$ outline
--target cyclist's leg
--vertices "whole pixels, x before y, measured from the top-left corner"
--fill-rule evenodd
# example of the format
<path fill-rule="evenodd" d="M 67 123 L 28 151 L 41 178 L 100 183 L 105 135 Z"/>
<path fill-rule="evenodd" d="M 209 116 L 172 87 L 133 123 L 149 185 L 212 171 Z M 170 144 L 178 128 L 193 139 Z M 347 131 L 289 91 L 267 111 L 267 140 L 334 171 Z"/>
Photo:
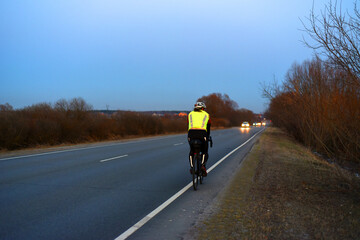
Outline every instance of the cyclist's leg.
<path fill-rule="evenodd" d="M 191 144 L 191 139 L 189 136 L 188 139 L 189 147 L 190 147 L 188 159 L 189 159 L 190 172 L 192 175 L 192 166 L 191 162 L 193 158 L 194 154 Z"/>
<path fill-rule="evenodd" d="M 204 177 L 208 176 L 207 175 L 206 164 L 208 156 L 208 152 L 207 154 L 208 148 L 208 140 L 207 142 L 206 140 L 202 142 L 202 153 L 204 157 L 204 162 L 201 167 L 203 174 Z"/>
<path fill-rule="evenodd" d="M 203 141 L 202 148 L 202 153 L 205 155 L 204 164 L 205 165 L 208 159 L 208 142 L 206 138 L 206 141 Z"/>

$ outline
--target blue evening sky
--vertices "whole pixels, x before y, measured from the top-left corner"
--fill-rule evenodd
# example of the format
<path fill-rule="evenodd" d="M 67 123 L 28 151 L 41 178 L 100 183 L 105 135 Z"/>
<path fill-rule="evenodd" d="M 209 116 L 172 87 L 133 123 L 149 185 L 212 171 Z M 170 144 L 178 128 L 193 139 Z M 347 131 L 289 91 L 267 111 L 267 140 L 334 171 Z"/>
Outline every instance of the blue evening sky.
<path fill-rule="evenodd" d="M 215 93 L 228 94 L 231 99 L 237 102 L 240 108 L 246 108 L 258 113 L 265 111 L 267 100 L 261 97 L 261 83 L 273 81 L 274 77 L 281 81 L 292 64 L 311 58 L 314 53 L 301 42 L 303 33 L 300 19 L 304 20 L 308 16 L 313 4 L 313 0 L 148 0 L 2 0 L 0 4 L 0 104 L 8 103 L 15 108 L 21 108 L 43 102 L 53 103 L 62 98 L 69 100 L 75 97 L 81 97 L 96 109 L 104 109 L 125 110 L 191 110 L 194 103 L 199 97 Z M 318 12 L 323 9 L 328 0 L 314 0 L 315 7 Z M 344 7 L 354 8 L 351 0 L 342 2 Z"/>

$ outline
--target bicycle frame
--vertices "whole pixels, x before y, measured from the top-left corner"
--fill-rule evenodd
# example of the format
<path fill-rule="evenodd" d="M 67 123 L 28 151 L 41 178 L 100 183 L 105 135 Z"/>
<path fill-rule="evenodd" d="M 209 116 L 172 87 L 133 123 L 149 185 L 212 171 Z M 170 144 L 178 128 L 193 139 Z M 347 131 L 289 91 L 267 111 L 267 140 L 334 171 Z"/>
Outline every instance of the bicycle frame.
<path fill-rule="evenodd" d="M 197 188 L 198 182 L 199 180 L 201 185 L 202 183 L 203 178 L 202 174 L 201 167 L 204 162 L 205 158 L 205 154 L 202 153 L 202 152 L 195 150 L 193 156 L 190 156 L 190 162 L 192 170 L 193 183 L 193 187 L 196 192 Z"/>

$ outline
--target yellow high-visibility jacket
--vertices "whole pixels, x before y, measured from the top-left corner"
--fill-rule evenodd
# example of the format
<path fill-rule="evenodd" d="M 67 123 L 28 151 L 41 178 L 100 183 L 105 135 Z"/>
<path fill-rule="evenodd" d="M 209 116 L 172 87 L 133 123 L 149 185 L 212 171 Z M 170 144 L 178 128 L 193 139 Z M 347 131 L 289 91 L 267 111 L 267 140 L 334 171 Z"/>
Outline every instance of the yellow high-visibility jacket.
<path fill-rule="evenodd" d="M 202 111 L 193 111 L 189 113 L 188 118 L 188 130 L 203 130 L 207 131 L 207 125 L 210 117 L 208 113 L 206 111 L 200 110 Z"/>

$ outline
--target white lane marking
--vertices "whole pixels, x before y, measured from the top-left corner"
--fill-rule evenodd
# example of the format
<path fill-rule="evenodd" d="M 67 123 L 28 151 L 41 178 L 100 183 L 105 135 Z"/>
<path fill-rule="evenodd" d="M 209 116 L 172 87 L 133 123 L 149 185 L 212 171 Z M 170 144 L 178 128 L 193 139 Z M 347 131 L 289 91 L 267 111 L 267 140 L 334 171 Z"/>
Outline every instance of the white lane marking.
<path fill-rule="evenodd" d="M 15 159 L 32 157 L 39 156 L 48 155 L 52 154 L 68 152 L 75 151 L 90 149 L 105 147 L 109 147 L 119 145 L 121 145 L 133 143 L 139 143 L 149 141 L 160 140 L 168 138 L 175 137 L 182 134 L 177 134 L 175 135 L 168 136 L 162 137 L 155 137 L 150 139 L 138 140 L 134 140 L 127 142 L 116 143 L 112 144 L 98 146 L 79 148 L 71 149 L 55 151 L 47 152 L 43 153 L 26 155 L 11 157 L 4 158 L 0 159 L 0 161 L 3 161 Z"/>
<path fill-rule="evenodd" d="M 56 151 L 43 153 L 27 155 L 12 157 L 11 157 L 0 159 L 0 161 L 10 160 L 14 159 L 25 158 L 39 156 L 48 155 L 52 154 L 68 152 L 80 150 L 87 149 L 97 148 L 95 147 L 87 147 L 89 148 L 84 148 L 72 149 Z"/>
<path fill-rule="evenodd" d="M 192 181 L 162 204 L 139 221 L 115 239 L 116 240 L 124 240 L 134 233 L 136 231 L 139 229 L 150 220 L 164 209 L 184 193 L 191 187 L 192 187 Z M 242 147 L 255 137 L 257 135 L 263 131 L 264 130 L 261 130 L 245 142 L 233 150 L 221 159 L 208 170 L 209 173 L 211 171 L 232 154 L 236 151 Z"/>
<path fill-rule="evenodd" d="M 184 144 L 185 143 L 178 143 L 176 144 L 173 145 L 176 146 Z"/>
<path fill-rule="evenodd" d="M 127 238 L 140 228 L 170 204 L 185 192 L 191 187 L 192 187 L 192 181 L 174 195 L 165 202 L 158 207 L 147 215 L 142 219 L 119 236 L 114 240 L 123 240 Z"/>
<path fill-rule="evenodd" d="M 100 160 L 100 162 L 104 162 L 113 160 L 125 157 L 129 156 L 126 154 L 127 155 L 123 155 L 111 158 Z"/>

